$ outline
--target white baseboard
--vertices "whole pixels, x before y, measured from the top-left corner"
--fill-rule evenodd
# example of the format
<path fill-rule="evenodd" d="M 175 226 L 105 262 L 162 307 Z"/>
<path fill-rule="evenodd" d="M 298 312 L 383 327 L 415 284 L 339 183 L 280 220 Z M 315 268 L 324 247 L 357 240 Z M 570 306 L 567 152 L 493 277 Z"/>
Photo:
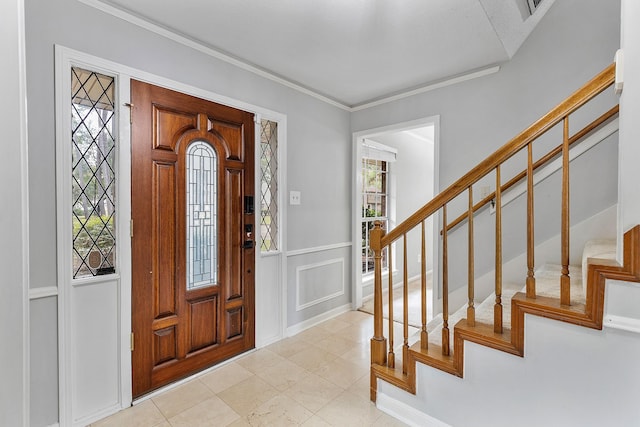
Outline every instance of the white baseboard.
<path fill-rule="evenodd" d="M 89 415 L 83 417 L 73 422 L 73 427 L 80 427 L 87 426 L 95 422 L 108 417 L 124 409 L 119 403 L 111 406 Z"/>
<path fill-rule="evenodd" d="M 283 339 L 282 335 L 278 334 L 265 339 L 259 339 L 261 340 L 256 339 L 256 349 L 260 349 L 268 346 Z"/>
<path fill-rule="evenodd" d="M 333 309 L 314 317 L 294 325 L 287 328 L 285 336 L 290 337 L 295 335 L 303 331 L 319 324 L 332 318 L 352 310 L 352 304 L 350 303 Z"/>
<path fill-rule="evenodd" d="M 451 426 L 402 402 L 380 392 L 378 392 L 376 400 L 376 407 L 380 410 L 412 427 L 451 427 Z"/>
<path fill-rule="evenodd" d="M 603 326 L 605 327 L 619 329 L 627 331 L 636 333 L 640 333 L 640 319 L 633 318 L 622 316 L 613 315 L 605 315 L 603 319 Z"/>
<path fill-rule="evenodd" d="M 397 283 L 394 283 L 393 288 L 395 292 L 395 290 L 403 287 L 404 283 L 405 282 L 401 281 Z M 408 278 L 408 282 L 412 282 L 421 278 L 421 274 Z M 373 299 L 374 295 L 373 293 L 363 298 L 363 303 L 367 302 L 372 299 Z M 388 283 L 388 274 L 383 274 L 382 279 L 383 277 L 383 285 Z M 431 275 L 432 277 L 433 270 L 426 271 L 428 279 Z M 365 286 L 373 286 L 373 279 L 372 281 Z M 383 292 L 387 289 L 388 286 L 383 286 Z M 396 274 L 396 272 L 393 273 Z"/>

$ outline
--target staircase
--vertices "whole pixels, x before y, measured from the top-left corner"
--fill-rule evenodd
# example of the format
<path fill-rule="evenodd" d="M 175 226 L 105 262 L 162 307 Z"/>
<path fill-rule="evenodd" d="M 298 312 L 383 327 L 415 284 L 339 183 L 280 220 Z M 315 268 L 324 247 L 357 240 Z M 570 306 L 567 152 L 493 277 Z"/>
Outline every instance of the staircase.
<path fill-rule="evenodd" d="M 586 247 L 582 266 L 573 268 L 569 264 L 569 201 L 569 149 L 612 120 L 619 113 L 617 104 L 572 136 L 569 131 L 569 117 L 612 84 L 616 66 L 612 64 L 551 111 L 491 155 L 387 234 L 378 223 L 371 233 L 371 247 L 374 252 L 374 335 L 371 340 L 371 400 L 376 402 L 378 379 L 416 395 L 417 362 L 459 377 L 464 377 L 464 341 L 474 343 L 520 357 L 524 356 L 525 332 L 525 314 L 533 315 L 594 329 L 602 329 L 606 279 L 640 283 L 640 225 L 624 233 L 622 267 L 608 256 L 598 257 L 603 251 L 592 254 Z M 407 234 L 416 228 L 420 228 L 422 238 L 421 307 L 422 324 L 415 343 L 409 333 L 407 285 L 403 289 L 403 335 L 399 346 L 395 345 L 393 305 L 393 275 L 389 275 L 388 296 L 389 300 L 388 337 L 384 335 L 382 265 L 383 252 L 387 251 L 389 270 L 393 268 L 391 244 L 404 245 L 404 258 L 398 264 L 403 276 L 403 284 L 408 284 L 406 256 Z M 562 160 L 561 255 L 557 265 L 535 266 L 534 172 L 558 158 Z M 502 195 L 521 182 L 526 182 L 527 267 L 523 274 L 522 289 L 507 289 L 502 283 Z M 474 218 L 490 205 L 495 206 L 495 292 L 476 308 L 474 264 Z M 442 222 L 441 240 L 442 272 L 439 284 L 442 291 L 442 319 L 438 328 L 427 327 L 427 290 L 426 253 L 425 220 L 437 214 Z M 448 253 L 448 239 L 464 222 L 468 233 L 467 272 L 468 305 L 452 315 L 449 314 L 449 268 L 457 268 Z M 533 147 L 540 138 L 556 125 L 562 126 L 562 144 L 535 160 Z M 501 165 L 521 151 L 526 158 L 526 169 L 505 182 L 501 177 Z M 496 191 L 476 203 L 473 197 L 473 186 L 494 178 Z M 450 223 L 447 219 L 447 207 L 460 205 L 459 197 L 465 197 L 465 211 Z M 609 247 L 604 252 L 611 254 L 613 250 Z"/>

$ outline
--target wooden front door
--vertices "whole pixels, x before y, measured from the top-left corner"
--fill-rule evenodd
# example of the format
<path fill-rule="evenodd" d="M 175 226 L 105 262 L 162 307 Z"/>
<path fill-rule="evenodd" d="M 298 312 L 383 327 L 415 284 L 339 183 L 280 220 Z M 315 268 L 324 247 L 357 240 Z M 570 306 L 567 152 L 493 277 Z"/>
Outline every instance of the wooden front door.
<path fill-rule="evenodd" d="M 134 336 L 134 349 L 132 353 L 133 395 L 138 396 L 254 347 L 254 253 L 253 242 L 254 220 L 253 210 L 254 180 L 254 123 L 253 114 L 141 82 L 131 80 L 132 121 L 132 329 Z"/>

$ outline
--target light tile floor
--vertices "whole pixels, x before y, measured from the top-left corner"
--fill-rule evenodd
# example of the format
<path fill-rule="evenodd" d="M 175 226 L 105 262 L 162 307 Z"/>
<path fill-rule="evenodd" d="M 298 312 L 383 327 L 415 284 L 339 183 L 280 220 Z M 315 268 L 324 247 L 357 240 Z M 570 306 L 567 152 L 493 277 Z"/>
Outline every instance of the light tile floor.
<path fill-rule="evenodd" d="M 404 424 L 378 410 L 369 399 L 369 343 L 373 330 L 373 316 L 361 312 L 351 311 L 298 334 L 248 354 L 184 384 L 93 424 L 100 427 L 113 426 L 122 427 L 275 426 L 404 426 Z M 395 336 L 403 337 L 400 329 Z"/>

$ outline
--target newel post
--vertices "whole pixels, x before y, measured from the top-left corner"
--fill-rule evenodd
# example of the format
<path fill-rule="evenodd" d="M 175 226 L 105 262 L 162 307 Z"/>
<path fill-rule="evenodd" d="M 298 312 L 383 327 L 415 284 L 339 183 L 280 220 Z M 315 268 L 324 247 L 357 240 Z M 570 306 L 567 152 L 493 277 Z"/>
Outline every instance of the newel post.
<path fill-rule="evenodd" d="M 382 247 L 381 240 L 385 233 L 383 229 L 381 221 L 375 221 L 374 227 L 370 232 L 370 247 L 374 253 L 374 335 L 371 339 L 371 364 L 386 365 L 387 359 L 387 341 L 383 334 L 383 306 L 382 283 Z"/>

